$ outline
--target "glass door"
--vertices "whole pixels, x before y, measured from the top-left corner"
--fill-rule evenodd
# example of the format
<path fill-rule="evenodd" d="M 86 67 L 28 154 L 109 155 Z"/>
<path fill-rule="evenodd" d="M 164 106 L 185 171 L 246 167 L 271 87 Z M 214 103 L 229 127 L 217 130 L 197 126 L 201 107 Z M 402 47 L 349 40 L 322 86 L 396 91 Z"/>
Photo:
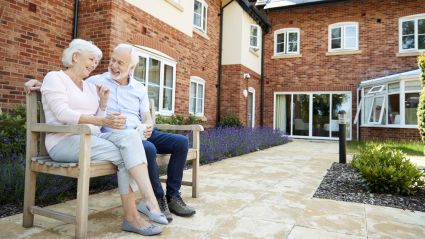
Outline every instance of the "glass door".
<path fill-rule="evenodd" d="M 330 108 L 330 94 L 313 94 L 313 106 L 312 110 L 313 116 L 313 132 L 312 130 L 313 136 L 322 137 L 329 137 L 329 130 Z"/>
<path fill-rule="evenodd" d="M 310 95 L 308 94 L 294 94 L 293 97 L 293 130 L 292 128 L 293 135 L 302 136 L 309 136 L 309 123 L 310 115 L 309 111 L 310 99 Z"/>

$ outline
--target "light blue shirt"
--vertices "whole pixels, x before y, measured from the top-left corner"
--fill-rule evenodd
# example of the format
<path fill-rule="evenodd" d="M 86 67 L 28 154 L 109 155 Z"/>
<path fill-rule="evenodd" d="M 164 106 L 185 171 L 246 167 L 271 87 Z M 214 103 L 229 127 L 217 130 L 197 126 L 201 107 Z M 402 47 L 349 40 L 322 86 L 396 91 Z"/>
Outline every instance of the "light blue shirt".
<path fill-rule="evenodd" d="M 143 120 L 141 117 L 141 112 L 149 112 L 149 101 L 146 87 L 141 83 L 130 76 L 128 85 L 119 85 L 116 81 L 112 79 L 109 72 L 108 72 L 90 77 L 85 81 L 94 84 L 106 86 L 110 90 L 109 97 L 107 105 L 107 114 L 110 114 L 114 112 L 119 112 L 127 117 L 126 126 L 128 128 L 134 128 L 142 124 Z M 107 132 L 111 130 L 110 128 L 102 128 L 102 132 Z"/>

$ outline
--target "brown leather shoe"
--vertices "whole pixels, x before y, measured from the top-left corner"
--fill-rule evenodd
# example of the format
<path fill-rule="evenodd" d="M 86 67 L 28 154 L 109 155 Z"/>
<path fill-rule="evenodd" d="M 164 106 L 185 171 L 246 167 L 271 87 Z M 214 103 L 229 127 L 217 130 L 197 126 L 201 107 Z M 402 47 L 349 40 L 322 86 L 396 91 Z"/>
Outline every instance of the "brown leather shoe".
<path fill-rule="evenodd" d="M 193 215 L 196 213 L 195 209 L 189 206 L 187 206 L 180 196 L 175 196 L 177 197 L 171 197 L 168 202 L 168 205 L 171 212 L 179 216 L 186 217 L 188 217 Z"/>
<path fill-rule="evenodd" d="M 166 197 L 164 196 L 161 198 L 157 198 L 158 204 L 162 213 L 165 215 L 169 223 L 173 220 L 172 215 L 170 211 L 168 206 Z"/>

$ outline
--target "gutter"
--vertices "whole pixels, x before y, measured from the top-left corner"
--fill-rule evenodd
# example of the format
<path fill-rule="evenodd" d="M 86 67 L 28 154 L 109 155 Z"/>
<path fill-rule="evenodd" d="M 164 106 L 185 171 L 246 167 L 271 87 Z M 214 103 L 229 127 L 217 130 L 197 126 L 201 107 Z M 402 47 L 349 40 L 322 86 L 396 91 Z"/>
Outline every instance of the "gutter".
<path fill-rule="evenodd" d="M 79 6 L 79 0 L 74 0 L 74 8 L 73 25 L 73 30 L 72 39 L 78 38 L 77 37 L 78 21 L 78 14 L 79 10 L 78 12 Z"/>
<path fill-rule="evenodd" d="M 221 91 L 222 71 L 222 60 L 223 30 L 223 29 L 224 8 L 234 1 L 235 0 L 232 0 L 220 9 L 220 24 L 219 43 L 219 47 L 218 66 L 218 78 L 216 87 L 217 89 L 217 100 L 216 119 L 216 127 L 217 125 L 218 127 L 221 116 L 221 100 L 220 102 L 221 95 Z"/>

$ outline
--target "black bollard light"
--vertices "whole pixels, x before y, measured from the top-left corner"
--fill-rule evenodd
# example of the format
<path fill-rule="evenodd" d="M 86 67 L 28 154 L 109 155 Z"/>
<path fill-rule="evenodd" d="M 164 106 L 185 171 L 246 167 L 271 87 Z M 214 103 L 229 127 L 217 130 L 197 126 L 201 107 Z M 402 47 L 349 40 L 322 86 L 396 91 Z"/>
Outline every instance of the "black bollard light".
<path fill-rule="evenodd" d="M 341 163 L 345 164 L 346 162 L 346 127 L 347 123 L 346 112 L 343 110 L 342 110 L 338 112 L 339 132 L 339 163 Z"/>

